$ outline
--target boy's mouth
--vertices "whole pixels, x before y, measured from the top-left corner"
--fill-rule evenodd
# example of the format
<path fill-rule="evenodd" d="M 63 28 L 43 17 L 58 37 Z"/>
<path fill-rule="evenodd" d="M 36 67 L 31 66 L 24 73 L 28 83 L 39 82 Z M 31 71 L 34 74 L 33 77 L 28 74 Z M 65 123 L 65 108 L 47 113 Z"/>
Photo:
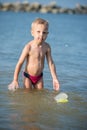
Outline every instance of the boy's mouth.
<path fill-rule="evenodd" d="M 43 41 L 43 38 L 38 38 L 38 41 L 41 42 Z"/>

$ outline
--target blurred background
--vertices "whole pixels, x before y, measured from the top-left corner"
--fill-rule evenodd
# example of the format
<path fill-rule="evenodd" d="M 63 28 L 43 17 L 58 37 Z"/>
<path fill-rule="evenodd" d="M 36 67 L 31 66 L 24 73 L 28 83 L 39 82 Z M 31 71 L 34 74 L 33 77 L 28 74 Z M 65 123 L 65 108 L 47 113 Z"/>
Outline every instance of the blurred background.
<path fill-rule="evenodd" d="M 41 0 L 36 0 L 38 1 L 32 0 L 0 0 L 0 2 L 3 2 L 1 3 L 6 2 L 30 2 L 28 3 L 39 2 L 41 4 L 48 4 L 52 2 L 56 2 L 58 6 L 65 7 L 73 8 L 77 5 L 76 4 L 80 3 L 79 4 L 83 5 L 87 5 L 87 0 L 45 0 L 47 1 Z"/>

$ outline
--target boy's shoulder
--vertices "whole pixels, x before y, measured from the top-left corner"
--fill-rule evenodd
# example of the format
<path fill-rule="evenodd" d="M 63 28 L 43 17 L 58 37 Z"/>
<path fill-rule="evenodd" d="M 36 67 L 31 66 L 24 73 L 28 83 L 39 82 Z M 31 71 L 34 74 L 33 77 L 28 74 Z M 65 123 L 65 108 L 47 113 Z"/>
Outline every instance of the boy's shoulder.
<path fill-rule="evenodd" d="M 31 47 L 31 42 L 27 42 L 24 47 L 24 50 L 26 53 L 29 52 L 29 51 Z"/>
<path fill-rule="evenodd" d="M 50 47 L 49 43 L 45 42 L 46 47 Z"/>
<path fill-rule="evenodd" d="M 26 43 L 25 47 L 28 48 L 32 45 L 32 41 L 30 41 Z"/>
<path fill-rule="evenodd" d="M 29 43 L 28 41 L 26 45 L 29 46 L 31 45 L 33 41 L 29 41 Z"/>
<path fill-rule="evenodd" d="M 48 50 L 49 49 L 51 48 L 49 43 L 45 42 L 45 46 Z"/>

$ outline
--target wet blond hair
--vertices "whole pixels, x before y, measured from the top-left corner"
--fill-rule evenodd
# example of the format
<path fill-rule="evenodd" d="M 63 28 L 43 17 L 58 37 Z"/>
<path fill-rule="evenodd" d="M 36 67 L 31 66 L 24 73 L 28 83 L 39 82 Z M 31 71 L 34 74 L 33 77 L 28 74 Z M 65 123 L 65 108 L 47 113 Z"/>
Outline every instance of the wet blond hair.
<path fill-rule="evenodd" d="M 40 18 L 38 18 L 34 20 L 31 25 L 31 29 L 33 29 L 34 25 L 37 24 L 42 24 L 46 26 L 48 30 L 49 25 L 48 21 L 45 21 L 47 20 Z"/>

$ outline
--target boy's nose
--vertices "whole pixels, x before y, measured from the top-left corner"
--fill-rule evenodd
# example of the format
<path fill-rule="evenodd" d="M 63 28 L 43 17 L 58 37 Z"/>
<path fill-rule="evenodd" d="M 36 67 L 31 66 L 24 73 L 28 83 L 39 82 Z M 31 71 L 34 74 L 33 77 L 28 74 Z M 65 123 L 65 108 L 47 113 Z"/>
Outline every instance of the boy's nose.
<path fill-rule="evenodd" d="M 43 32 L 42 33 L 41 31 L 40 36 L 43 36 Z"/>

